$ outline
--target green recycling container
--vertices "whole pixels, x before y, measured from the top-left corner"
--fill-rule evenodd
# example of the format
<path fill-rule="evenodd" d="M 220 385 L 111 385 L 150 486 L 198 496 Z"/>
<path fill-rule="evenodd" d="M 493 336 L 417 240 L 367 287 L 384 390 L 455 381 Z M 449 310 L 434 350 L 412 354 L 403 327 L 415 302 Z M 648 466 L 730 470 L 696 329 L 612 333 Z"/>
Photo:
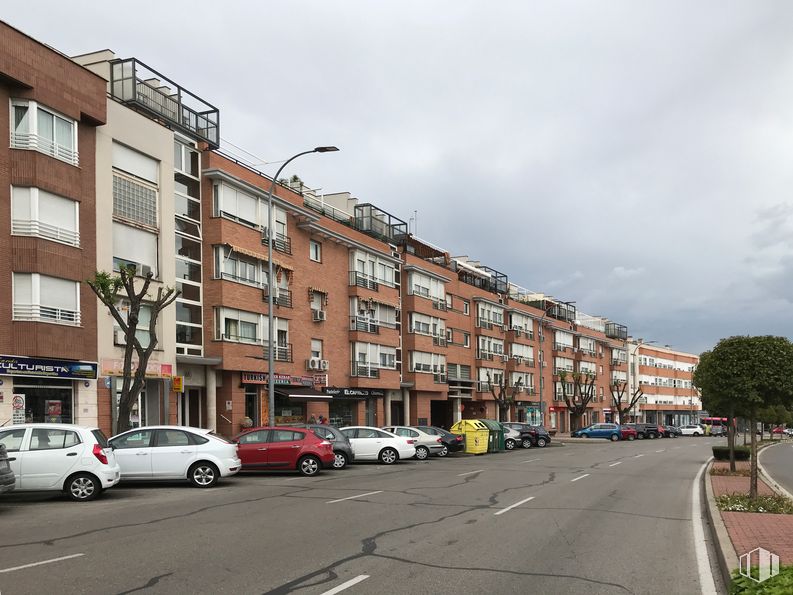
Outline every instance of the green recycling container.
<path fill-rule="evenodd" d="M 488 446 L 488 452 L 496 452 L 505 451 L 505 435 L 504 426 L 499 422 L 495 420 L 485 419 L 481 419 L 480 421 L 487 426 L 490 433 L 490 438 Z"/>

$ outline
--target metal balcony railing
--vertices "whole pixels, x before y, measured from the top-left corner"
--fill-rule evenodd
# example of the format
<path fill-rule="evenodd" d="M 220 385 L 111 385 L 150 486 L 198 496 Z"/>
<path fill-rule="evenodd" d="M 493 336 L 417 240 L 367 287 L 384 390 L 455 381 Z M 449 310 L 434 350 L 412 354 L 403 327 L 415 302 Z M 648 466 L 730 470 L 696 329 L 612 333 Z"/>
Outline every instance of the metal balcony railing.
<path fill-rule="evenodd" d="M 476 352 L 476 359 L 487 360 L 488 360 L 492 361 L 494 358 L 494 354 L 491 352 L 478 349 Z"/>
<path fill-rule="evenodd" d="M 291 342 L 286 344 L 279 344 L 274 346 L 273 351 L 274 360 L 284 362 L 292 362 L 292 346 Z M 263 345 L 264 356 L 265 358 L 269 357 L 268 341 L 265 341 Z"/>
<path fill-rule="evenodd" d="M 444 373 L 435 373 L 434 375 L 433 373 L 433 378 L 434 382 L 439 384 L 443 384 L 447 383 L 447 375 Z"/>
<path fill-rule="evenodd" d="M 477 326 L 481 328 L 486 328 L 484 329 L 492 330 L 494 325 L 492 322 L 484 318 L 477 318 Z"/>
<path fill-rule="evenodd" d="M 371 276 L 355 271 L 350 271 L 350 285 L 366 288 L 375 291 L 379 291 L 379 283 Z"/>
<path fill-rule="evenodd" d="M 376 334 L 379 334 L 380 330 L 380 326 L 377 321 L 363 317 L 351 317 L 350 322 L 350 330 L 354 331 L 358 331 Z"/>
<path fill-rule="evenodd" d="M 11 231 L 12 235 L 19 235 L 41 237 L 74 246 L 80 246 L 80 239 L 79 232 L 72 231 L 42 222 L 33 220 L 25 220 L 13 219 L 11 223 Z"/>
<path fill-rule="evenodd" d="M 380 377 L 380 369 L 372 364 L 364 363 L 352 362 L 351 376 L 355 377 L 378 378 Z"/>
<path fill-rule="evenodd" d="M 11 141 L 11 148 L 18 149 L 34 150 L 48 155 L 76 166 L 79 165 L 79 156 L 77 151 L 59 144 L 49 139 L 39 135 L 30 133 L 18 133 L 12 132 Z"/>
<path fill-rule="evenodd" d="M 293 308 L 292 294 L 291 290 L 278 288 L 276 293 L 273 297 L 273 304 L 278 307 Z M 269 288 L 265 286 L 262 290 L 262 298 L 264 302 L 268 302 L 268 296 Z"/>
<path fill-rule="evenodd" d="M 36 321 L 55 322 L 73 325 L 79 325 L 81 321 L 81 316 L 79 311 L 57 308 L 33 304 L 13 304 L 13 320 L 20 321 Z"/>
<path fill-rule="evenodd" d="M 213 106 L 134 58 L 111 60 L 110 93 L 114 99 L 163 119 L 176 128 L 194 138 L 207 142 L 213 150 L 220 146 L 219 117 L 219 110 Z"/>

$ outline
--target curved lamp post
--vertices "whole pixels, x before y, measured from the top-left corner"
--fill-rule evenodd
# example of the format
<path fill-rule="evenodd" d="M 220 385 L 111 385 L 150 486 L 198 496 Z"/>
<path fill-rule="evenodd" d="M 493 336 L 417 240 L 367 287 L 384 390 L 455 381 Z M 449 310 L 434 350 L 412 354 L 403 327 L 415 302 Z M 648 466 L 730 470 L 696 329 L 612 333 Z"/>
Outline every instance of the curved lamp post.
<path fill-rule="evenodd" d="M 628 394 L 630 400 L 633 389 L 633 385 L 630 381 L 633 375 L 634 382 L 638 376 L 638 366 L 636 366 L 636 373 L 632 375 L 633 365 L 632 358 L 634 358 L 639 347 L 646 345 L 656 344 L 659 341 L 653 340 L 646 342 L 639 340 L 629 356 L 628 367 L 629 365 L 628 376 Z M 634 403 L 633 412 L 634 423 L 636 423 L 637 412 L 636 405 Z"/>
<path fill-rule="evenodd" d="M 274 350 L 273 282 L 273 240 L 274 236 L 273 227 L 273 195 L 278 178 L 283 169 L 291 162 L 301 156 L 314 153 L 334 152 L 340 150 L 334 146 L 321 146 L 313 149 L 301 152 L 292 156 L 283 163 L 272 178 L 272 182 L 268 194 L 268 219 L 266 232 L 268 240 L 267 244 L 268 270 L 268 297 L 267 301 L 268 307 L 268 340 L 267 344 L 268 354 L 268 426 L 274 426 L 274 372 L 275 348 Z"/>

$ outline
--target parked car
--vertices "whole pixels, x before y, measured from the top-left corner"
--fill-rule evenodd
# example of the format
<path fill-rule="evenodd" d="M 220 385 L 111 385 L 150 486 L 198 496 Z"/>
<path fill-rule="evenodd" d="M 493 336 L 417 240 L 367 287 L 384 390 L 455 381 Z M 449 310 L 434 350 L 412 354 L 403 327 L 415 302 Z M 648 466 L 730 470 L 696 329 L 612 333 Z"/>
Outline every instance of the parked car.
<path fill-rule="evenodd" d="M 245 430 L 232 440 L 236 443 L 243 470 L 296 470 L 306 476 L 314 476 L 324 468 L 332 468 L 336 459 L 332 444 L 329 440 L 319 437 L 312 429 L 293 427 L 256 427 Z"/>
<path fill-rule="evenodd" d="M 685 425 L 680 428 L 681 435 L 686 436 L 703 436 L 705 433 L 704 429 L 701 425 L 695 424 L 697 425 Z"/>
<path fill-rule="evenodd" d="M 774 434 L 780 434 L 780 435 L 785 433 L 785 429 L 782 429 L 784 428 L 777 426 L 779 427 L 776 427 L 772 428 L 771 433 Z"/>
<path fill-rule="evenodd" d="M 419 460 L 426 460 L 431 455 L 437 455 L 443 450 L 444 446 L 441 441 L 440 437 L 426 433 L 414 427 L 400 426 L 390 426 L 383 429 L 399 436 L 406 438 L 411 438 L 415 440 L 415 458 Z"/>
<path fill-rule="evenodd" d="M 668 438 L 677 438 L 679 434 L 679 428 L 669 425 L 662 425 L 658 428 L 662 430 L 662 436 Z"/>
<path fill-rule="evenodd" d="M 597 423 L 575 431 L 571 433 L 571 437 L 598 438 L 606 438 L 615 441 L 619 441 L 621 434 L 619 425 L 612 423 Z"/>
<path fill-rule="evenodd" d="M 524 433 L 530 441 L 530 445 L 522 444 L 526 448 L 532 445 L 540 447 L 544 447 L 551 442 L 551 437 L 547 430 L 541 426 L 535 426 L 520 422 L 505 422 L 503 425 Z"/>
<path fill-rule="evenodd" d="M 8 456 L 4 445 L 0 444 L 0 494 L 9 492 L 14 490 L 16 481 L 14 472 L 11 469 Z"/>
<path fill-rule="evenodd" d="M 416 453 L 415 439 L 401 437 L 379 428 L 364 426 L 350 426 L 339 429 L 350 439 L 356 460 L 378 460 L 384 464 L 394 464 L 400 460 L 413 457 Z"/>
<path fill-rule="evenodd" d="M 442 457 L 446 456 L 449 452 L 455 452 L 462 451 L 465 447 L 465 441 L 463 435 L 452 433 L 442 428 L 434 426 L 413 426 L 428 434 L 437 436 L 441 438 L 441 442 L 445 448 L 440 451 L 437 456 Z"/>
<path fill-rule="evenodd" d="M 710 434 L 713 436 L 727 436 L 727 426 L 721 425 L 713 425 L 711 427 Z"/>
<path fill-rule="evenodd" d="M 505 442 L 505 450 L 514 450 L 517 445 L 522 444 L 525 439 L 528 443 L 527 448 L 532 446 L 530 437 L 524 437 L 519 430 L 504 426 Z"/>
<path fill-rule="evenodd" d="M 632 424 L 625 424 L 636 430 L 638 439 L 655 439 L 664 434 L 657 424 L 645 423 L 634 423 Z"/>
<path fill-rule="evenodd" d="M 638 435 L 638 433 L 635 428 L 631 427 L 627 425 L 620 425 L 620 439 L 625 440 L 632 441 L 636 439 Z"/>
<path fill-rule="evenodd" d="M 349 440 L 337 427 L 325 424 L 309 424 L 300 427 L 305 427 L 311 430 L 321 439 L 328 440 L 332 444 L 335 460 L 334 458 L 333 469 L 342 469 L 354 461 L 354 456 L 351 444 Z"/>
<path fill-rule="evenodd" d="M 14 489 L 18 491 L 63 491 L 71 499 L 77 501 L 88 501 L 97 497 L 102 491 L 115 485 L 120 481 L 120 469 L 114 453 L 102 431 L 98 428 L 64 424 L 35 423 L 18 425 L 7 428 L 0 428 L 0 442 L 7 450 L 9 466 L 15 477 Z"/>
<path fill-rule="evenodd" d="M 188 480 L 193 486 L 205 488 L 214 486 L 220 478 L 236 474 L 242 468 L 236 445 L 206 429 L 181 426 L 147 426 L 132 429 L 113 437 L 109 441 L 114 450 L 121 469 L 121 481 L 178 480 Z"/>

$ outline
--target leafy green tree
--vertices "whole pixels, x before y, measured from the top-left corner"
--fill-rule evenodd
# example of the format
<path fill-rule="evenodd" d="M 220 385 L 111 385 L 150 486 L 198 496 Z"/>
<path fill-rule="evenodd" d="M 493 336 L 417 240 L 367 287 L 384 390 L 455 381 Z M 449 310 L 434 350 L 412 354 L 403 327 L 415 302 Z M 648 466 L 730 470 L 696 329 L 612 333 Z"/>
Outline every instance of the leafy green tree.
<path fill-rule="evenodd" d="M 713 350 L 702 354 L 694 376 L 694 383 L 702 393 L 703 403 L 708 410 L 728 414 L 731 452 L 734 446 L 734 435 L 733 420 L 737 412 L 749 418 L 751 430 L 750 498 L 757 498 L 757 441 L 755 429 L 760 410 L 771 405 L 780 405 L 790 406 L 793 402 L 793 344 L 787 338 L 771 336 L 736 336 L 720 340 Z M 731 453 L 731 468 L 734 468 L 734 453 Z"/>
<path fill-rule="evenodd" d="M 116 432 L 120 433 L 131 428 L 130 413 L 133 405 L 137 400 L 145 384 L 145 373 L 150 356 L 158 344 L 156 329 L 157 321 L 161 312 L 177 298 L 180 292 L 174 288 L 158 287 L 155 299 L 148 295 L 153 276 L 151 272 L 146 275 L 139 290 L 135 286 L 135 266 L 122 267 L 117 276 L 106 272 L 96 272 L 94 279 L 88 280 L 88 284 L 113 317 L 125 336 L 122 385 L 118 406 L 117 425 Z M 140 312 L 144 306 L 150 309 L 150 317 L 147 330 L 149 339 L 145 348 L 137 337 Z M 122 310 L 121 303 L 129 306 Z M 115 402 L 114 395 L 111 395 L 111 403 Z"/>

